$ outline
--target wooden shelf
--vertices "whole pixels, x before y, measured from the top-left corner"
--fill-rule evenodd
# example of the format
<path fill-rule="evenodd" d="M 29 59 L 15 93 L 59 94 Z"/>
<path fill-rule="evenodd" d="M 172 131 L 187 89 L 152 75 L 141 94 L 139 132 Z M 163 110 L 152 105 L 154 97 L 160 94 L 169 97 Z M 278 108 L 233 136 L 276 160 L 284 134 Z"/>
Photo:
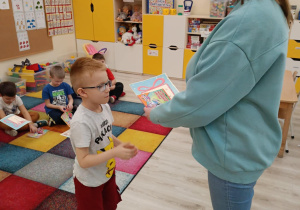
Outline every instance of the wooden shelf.
<path fill-rule="evenodd" d="M 194 35 L 202 35 L 200 33 L 196 32 L 187 32 L 187 34 Z"/>
<path fill-rule="evenodd" d="M 128 21 L 119 21 L 115 20 L 116 23 L 131 23 L 142 24 L 142 22 Z"/>

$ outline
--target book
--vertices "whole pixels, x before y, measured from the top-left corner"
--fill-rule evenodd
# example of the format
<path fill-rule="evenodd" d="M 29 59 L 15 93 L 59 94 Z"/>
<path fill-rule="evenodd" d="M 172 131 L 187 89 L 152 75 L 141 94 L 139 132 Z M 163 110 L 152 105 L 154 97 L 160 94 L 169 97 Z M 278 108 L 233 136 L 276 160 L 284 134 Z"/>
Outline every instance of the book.
<path fill-rule="evenodd" d="M 70 129 L 66 131 L 60 134 L 60 135 L 70 138 Z"/>
<path fill-rule="evenodd" d="M 130 84 L 130 86 L 134 93 L 135 93 L 145 106 L 152 106 L 153 108 L 153 105 L 159 103 L 159 104 L 164 103 L 170 100 L 174 97 L 175 94 L 179 92 L 178 90 L 170 80 L 166 74 L 165 73 L 142 81 Z"/>
<path fill-rule="evenodd" d="M 70 127 L 70 122 L 73 116 L 71 112 L 67 111 L 65 112 L 61 115 L 61 119 Z"/>
<path fill-rule="evenodd" d="M 0 120 L 1 122 L 14 129 L 15 130 L 17 130 L 27 124 L 31 122 L 27 120 L 14 114 L 10 114 Z"/>
<path fill-rule="evenodd" d="M 156 90 L 145 93 L 138 95 L 139 98 L 146 107 L 151 107 L 149 108 L 155 107 L 168 101 L 172 99 L 168 96 L 168 95 L 165 90 L 161 88 L 161 89 Z"/>
<path fill-rule="evenodd" d="M 33 138 L 39 138 L 48 132 L 50 130 L 39 128 L 38 127 L 38 131 L 35 133 L 28 133 L 27 136 Z"/>
<path fill-rule="evenodd" d="M 150 14 L 162 14 L 162 10 L 165 9 L 170 9 L 174 8 L 174 0 L 147 0 L 147 13 Z"/>

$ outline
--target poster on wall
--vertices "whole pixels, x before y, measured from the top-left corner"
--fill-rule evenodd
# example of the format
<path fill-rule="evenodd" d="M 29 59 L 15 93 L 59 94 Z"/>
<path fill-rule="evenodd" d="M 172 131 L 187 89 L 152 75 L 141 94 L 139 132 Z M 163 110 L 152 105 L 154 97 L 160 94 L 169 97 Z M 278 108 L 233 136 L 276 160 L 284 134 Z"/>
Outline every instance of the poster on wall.
<path fill-rule="evenodd" d="M 16 31 L 18 32 L 26 30 L 26 26 L 25 17 L 23 12 L 16 12 L 15 11 L 14 16 Z"/>
<path fill-rule="evenodd" d="M 9 8 L 9 4 L 8 0 L 0 0 L 0 9 L 3 10 L 8 10 Z"/>
<path fill-rule="evenodd" d="M 23 0 L 23 5 L 25 13 L 26 12 L 30 12 L 34 11 L 34 9 L 33 0 Z"/>
<path fill-rule="evenodd" d="M 147 13 L 150 14 L 162 14 L 162 10 L 165 9 L 169 9 L 174 8 L 174 0 L 147 0 Z"/>
<path fill-rule="evenodd" d="M 24 11 L 23 8 L 23 4 L 22 0 L 12 0 L 12 4 L 13 12 L 23 12 Z"/>
<path fill-rule="evenodd" d="M 28 35 L 27 31 L 23 31 L 25 32 L 18 32 L 17 34 L 19 49 L 19 51 L 23 51 L 28 50 L 30 49 L 29 38 L 28 40 Z"/>
<path fill-rule="evenodd" d="M 26 28 L 26 30 L 31 30 L 36 29 L 36 22 L 35 13 L 33 12 L 25 12 Z"/>
<path fill-rule="evenodd" d="M 51 36 L 66 34 L 69 34 L 74 32 L 74 28 L 73 17 L 71 0 L 45 0 L 44 5 L 45 9 L 45 13 L 48 30 L 48 35 Z"/>

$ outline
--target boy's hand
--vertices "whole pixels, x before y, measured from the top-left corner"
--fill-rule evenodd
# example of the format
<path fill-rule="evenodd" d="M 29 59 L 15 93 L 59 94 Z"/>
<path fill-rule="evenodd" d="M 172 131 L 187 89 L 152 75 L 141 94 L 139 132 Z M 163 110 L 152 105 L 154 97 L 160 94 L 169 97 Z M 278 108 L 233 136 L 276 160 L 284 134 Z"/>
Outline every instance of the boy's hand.
<path fill-rule="evenodd" d="M 118 145 L 118 146 L 113 149 L 115 150 L 114 152 L 115 156 L 121 159 L 127 160 L 137 155 L 138 150 L 135 146 L 128 142 L 129 143 L 122 143 Z"/>
<path fill-rule="evenodd" d="M 37 131 L 37 127 L 34 126 L 33 123 L 29 123 L 30 132 L 32 133 L 36 133 Z"/>
<path fill-rule="evenodd" d="M 144 116 L 150 121 L 151 121 L 150 118 L 150 113 L 153 108 L 144 107 L 144 112 L 145 112 Z"/>
<path fill-rule="evenodd" d="M 66 107 L 62 106 L 58 106 L 59 110 L 63 112 L 67 111 L 66 110 Z"/>
<path fill-rule="evenodd" d="M 67 110 L 70 111 L 72 111 L 73 107 L 73 105 L 72 104 L 68 104 L 67 106 Z"/>

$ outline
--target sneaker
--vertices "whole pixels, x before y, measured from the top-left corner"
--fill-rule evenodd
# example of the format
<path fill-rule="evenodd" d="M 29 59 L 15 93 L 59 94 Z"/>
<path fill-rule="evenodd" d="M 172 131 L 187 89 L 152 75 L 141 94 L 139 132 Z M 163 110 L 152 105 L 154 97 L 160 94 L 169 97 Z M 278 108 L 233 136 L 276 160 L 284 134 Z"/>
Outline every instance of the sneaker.
<path fill-rule="evenodd" d="M 49 128 L 50 127 L 55 124 L 55 122 L 50 116 L 48 123 Z"/>
<path fill-rule="evenodd" d="M 122 92 L 120 96 L 121 97 L 125 96 L 127 94 L 124 92 Z"/>
<path fill-rule="evenodd" d="M 113 104 L 116 100 L 116 96 L 114 95 L 112 96 L 110 96 L 109 101 L 109 102 Z"/>
<path fill-rule="evenodd" d="M 17 136 L 18 132 L 15 130 L 5 130 L 5 133 L 9 135 L 15 137 L 13 136 Z"/>
<path fill-rule="evenodd" d="M 39 126 L 36 127 L 40 128 L 39 127 L 47 126 L 48 124 L 47 120 L 40 120 L 35 123 Z"/>

